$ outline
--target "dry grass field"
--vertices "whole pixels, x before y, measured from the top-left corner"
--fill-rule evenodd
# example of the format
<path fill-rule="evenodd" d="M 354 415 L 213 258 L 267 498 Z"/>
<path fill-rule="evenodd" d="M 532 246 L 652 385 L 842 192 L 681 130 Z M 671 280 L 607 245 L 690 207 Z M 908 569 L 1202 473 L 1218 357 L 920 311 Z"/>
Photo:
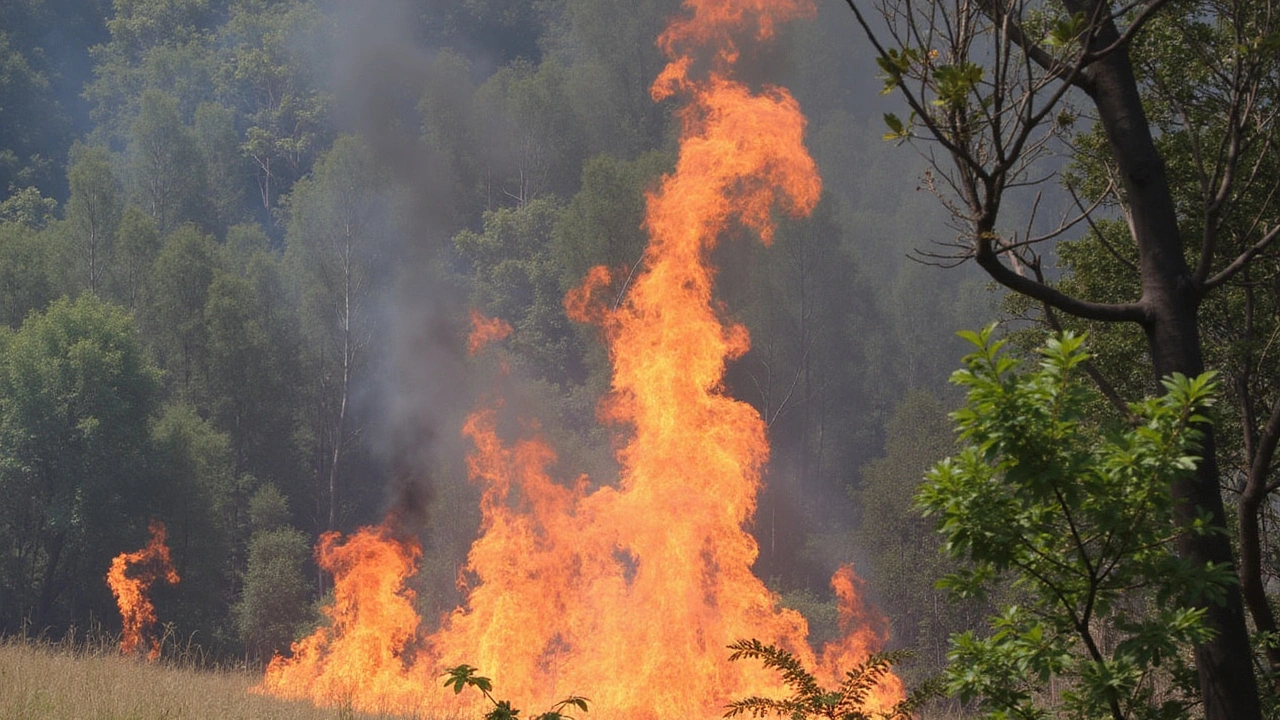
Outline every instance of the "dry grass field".
<path fill-rule="evenodd" d="M 338 720 L 371 718 L 338 709 L 320 709 L 307 704 L 282 701 L 248 692 L 260 675 L 244 670 L 220 669 L 197 669 L 192 661 L 181 659 L 163 659 L 153 664 L 121 656 L 113 643 L 88 641 L 54 643 L 13 638 L 0 641 L 0 720 Z"/>

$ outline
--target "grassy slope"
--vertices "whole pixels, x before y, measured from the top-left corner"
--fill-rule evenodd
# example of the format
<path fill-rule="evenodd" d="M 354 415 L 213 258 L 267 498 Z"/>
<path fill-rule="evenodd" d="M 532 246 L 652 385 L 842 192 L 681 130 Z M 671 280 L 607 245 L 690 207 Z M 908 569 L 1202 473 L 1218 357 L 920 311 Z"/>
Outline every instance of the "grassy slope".
<path fill-rule="evenodd" d="M 241 670 L 192 670 L 161 662 L 154 664 L 122 657 L 108 648 L 74 650 L 13 640 L 0 642 L 0 720 L 338 720 L 357 716 L 335 709 L 319 709 L 306 704 L 281 701 L 247 692 L 260 676 Z"/>

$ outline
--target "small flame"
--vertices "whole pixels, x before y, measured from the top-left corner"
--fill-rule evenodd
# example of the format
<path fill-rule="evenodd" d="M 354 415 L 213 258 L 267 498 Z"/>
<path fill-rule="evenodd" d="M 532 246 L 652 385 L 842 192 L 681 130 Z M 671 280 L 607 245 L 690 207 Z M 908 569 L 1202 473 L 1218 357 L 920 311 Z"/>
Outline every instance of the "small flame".
<path fill-rule="evenodd" d="M 482 707 L 477 693 L 454 696 L 441 687 L 444 668 L 466 663 L 492 677 L 497 694 L 535 712 L 570 694 L 593 700 L 593 717 L 645 720 L 719 717 L 728 701 L 745 695 L 785 695 L 780 678 L 761 667 L 728 661 L 730 642 L 752 637 L 791 652 L 831 687 L 887 639 L 884 620 L 862 602 L 851 567 L 832 578 L 839 602 L 842 637 L 818 653 L 807 643 L 808 624 L 750 572 L 759 550 L 746 528 L 753 518 L 768 450 L 764 422 L 752 407 L 723 394 L 725 365 L 750 347 L 746 328 L 726 321 L 712 295 L 714 272 L 708 257 L 725 229 L 736 223 L 771 241 L 775 207 L 799 217 L 812 211 L 822 190 L 815 163 L 803 147 L 804 119 L 794 98 L 781 87 L 757 93 L 732 77 L 739 35 L 769 39 L 780 21 L 814 14 L 812 0 L 684 0 L 692 15 L 673 22 L 657 41 L 671 59 L 651 90 L 655 98 L 687 97 L 677 168 L 648 196 L 646 264 L 633 275 L 627 296 L 616 306 L 603 300 L 612 273 L 596 267 L 564 301 L 571 318 L 601 326 L 613 366 L 612 388 L 601 413 L 625 432 L 617 484 L 558 483 L 548 474 L 556 455 L 536 434 L 505 443 L 498 435 L 496 406 L 474 411 L 462 430 L 476 448 L 468 459 L 469 476 L 483 489 L 481 530 L 464 567 L 466 600 L 431 633 L 422 633 L 404 583 L 420 555 L 416 544 L 395 538 L 384 528 L 361 530 L 342 545 L 326 534 L 317 556 L 336 578 L 330 626 L 294 645 L 292 658 L 273 659 L 261 688 L 270 693 L 373 712 L 476 714 Z M 867 699 L 868 711 L 884 710 L 903 697 L 901 684 L 892 676 Z M 488 336 L 482 316 L 473 315 L 473 347 Z"/>
<path fill-rule="evenodd" d="M 107 582 L 116 599 L 123 621 L 122 653 L 127 654 L 144 651 L 148 660 L 153 661 L 159 657 L 161 647 L 149 633 L 157 620 L 154 606 L 147 594 L 156 580 L 163 580 L 170 584 L 179 583 L 179 577 L 173 567 L 166 541 L 166 530 L 164 524 L 156 519 L 149 523 L 150 539 L 147 545 L 139 551 L 122 553 L 114 558 L 106 577 Z"/>
<path fill-rule="evenodd" d="M 473 356 L 490 343 L 502 340 L 512 333 L 512 327 L 505 321 L 499 318 L 489 318 L 475 310 L 471 310 L 470 317 L 472 328 L 468 340 L 468 353 Z"/>

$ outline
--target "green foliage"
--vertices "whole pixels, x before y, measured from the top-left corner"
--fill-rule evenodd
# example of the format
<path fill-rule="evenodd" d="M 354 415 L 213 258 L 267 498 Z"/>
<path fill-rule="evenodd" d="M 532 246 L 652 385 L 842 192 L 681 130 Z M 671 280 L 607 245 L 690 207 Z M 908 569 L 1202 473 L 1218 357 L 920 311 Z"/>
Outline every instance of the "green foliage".
<path fill-rule="evenodd" d="M 1051 339 L 1041 350 L 1038 368 L 1018 374 L 1018 363 L 993 336 L 994 327 L 962 335 L 976 347 L 952 381 L 968 389 L 968 404 L 952 415 L 964 447 L 960 454 L 935 465 L 918 497 L 919 508 L 936 518 L 950 556 L 967 561 L 967 567 L 945 579 L 944 585 L 961 596 L 981 595 L 999 578 L 1007 578 L 1024 597 L 992 618 L 990 635 L 967 632 L 954 638 L 947 678 L 948 690 L 980 705 L 990 717 L 1048 717 L 1045 702 L 1073 717 L 1158 718 L 1177 716 L 1192 703 L 1184 685 L 1191 648 L 1209 638 L 1202 622 L 1206 603 L 1221 602 L 1233 573 L 1217 564 L 1196 565 L 1175 554 L 1174 502 L 1169 485 L 1195 469 L 1204 409 L 1214 404 L 1212 375 L 1189 378 L 1176 375 L 1165 380 L 1166 395 L 1132 405 L 1135 427 L 1100 427 L 1087 412 L 1092 394 L 1080 366 L 1087 358 L 1082 337 L 1067 333 Z M 1189 531 L 1210 532 L 1203 517 Z M 1059 683 L 1057 693 L 1048 693 L 1051 680 Z"/>
<path fill-rule="evenodd" d="M 134 201 L 154 219 L 161 234 L 166 234 L 185 221 L 204 221 L 207 216 L 207 189 L 204 160 L 194 132 L 184 123 L 179 113 L 177 98 L 158 91 L 150 90 L 142 94 L 139 114 L 132 124 L 127 154 L 130 165 L 130 184 Z"/>
<path fill-rule="evenodd" d="M 59 65 L 65 60 L 39 46 L 40 36 L 49 28 L 65 23 L 69 18 L 52 16 L 35 2 L 11 2 L 0 8 L 0 193 L 12 192 L 16 187 L 33 186 L 51 193 L 56 185 L 54 178 L 69 141 L 69 123 L 58 96 Z"/>
<path fill-rule="evenodd" d="M 914 48 L 905 47 L 900 49 L 896 48 L 888 48 L 885 55 L 876 57 L 876 61 L 882 73 L 881 79 L 884 83 L 881 93 L 886 94 L 892 91 L 901 84 L 904 76 L 919 64 L 922 53 Z"/>
<path fill-rule="evenodd" d="M 116 272 L 112 284 L 112 297 L 126 307 L 136 311 L 144 298 L 149 268 L 162 248 L 162 241 L 154 219 L 135 205 L 128 205 L 124 209 L 118 225 L 114 248 Z"/>
<path fill-rule="evenodd" d="M 791 652 L 752 639 L 737 641 L 728 647 L 734 651 L 730 656 L 730 661 L 745 659 L 760 660 L 766 669 L 777 670 L 792 694 L 782 699 L 754 696 L 733 701 L 726 707 L 725 718 L 747 715 L 753 719 L 776 715 L 794 720 L 806 720 L 810 718 L 825 718 L 829 720 L 892 720 L 910 718 L 914 710 L 931 694 L 930 690 L 914 694 L 887 711 L 877 712 L 867 709 L 867 700 L 893 666 L 908 656 L 905 652 L 877 653 L 848 671 L 838 687 L 834 689 L 823 688 L 816 679 Z"/>
<path fill-rule="evenodd" d="M 269 529 L 261 529 L 254 533 L 250 542 L 243 592 L 233 611 L 239 636 L 245 647 L 262 659 L 269 658 L 275 653 L 285 651 L 298 634 L 313 618 L 308 598 L 310 585 L 302 569 L 310 554 L 310 544 L 306 535 L 285 524 Z"/>
<path fill-rule="evenodd" d="M 35 229 L 43 229 L 53 217 L 58 204 L 56 200 L 45 196 L 35 186 L 30 186 L 11 191 L 5 199 L 0 202 L 0 222 L 17 223 Z"/>
<path fill-rule="evenodd" d="M 208 188 L 211 213 L 214 225 L 212 229 L 218 230 L 243 219 L 246 214 L 243 179 L 247 171 L 245 160 L 241 152 L 239 136 L 235 128 L 236 116 L 232 109 L 218 103 L 202 102 L 196 107 L 192 128 L 207 174 L 204 185 Z"/>
<path fill-rule="evenodd" d="M 168 238 L 147 272 L 147 304 L 142 313 L 142 325 L 150 346 L 161 366 L 167 373 L 167 380 L 178 389 L 181 398 L 198 406 L 203 405 L 208 366 L 207 359 L 208 341 L 205 322 L 205 307 L 208 301 L 210 287 L 221 263 L 220 249 L 212 237 L 200 231 L 196 226 L 188 224 L 182 226 Z"/>
<path fill-rule="evenodd" d="M 261 478 L 284 481 L 291 467 L 291 448 L 278 440 L 291 434 L 293 422 L 291 411 L 296 401 L 296 379 L 291 376 L 295 366 L 288 341 L 290 334 L 279 328 L 250 280 L 228 272 L 219 272 L 210 283 L 203 313 L 203 327 L 207 350 L 207 407 L 220 426 L 228 428 L 238 471 L 251 473 Z"/>
<path fill-rule="evenodd" d="M 513 334 L 507 345 L 527 362 L 536 377 L 561 384 L 582 378 L 580 339 L 575 333 L 563 309 L 562 268 L 553 252 L 552 232 L 562 209 L 553 199 L 542 198 L 515 209 L 502 209 L 484 214 L 484 234 L 465 231 L 455 237 L 454 243 L 460 254 L 471 262 L 474 273 L 472 300 L 475 306 L 490 316 L 502 318 L 512 325 Z"/>
<path fill-rule="evenodd" d="M 96 294 L 104 290 L 113 267 L 114 243 L 124 204 L 120 184 L 112 169 L 112 159 L 108 149 L 101 147 L 75 145 L 72 149 L 68 178 L 71 194 L 66 207 L 66 216 L 73 234 L 77 265 L 80 269 L 78 285 Z"/>
<path fill-rule="evenodd" d="M 248 509 L 250 526 L 256 532 L 277 529 L 288 524 L 290 515 L 288 499 L 274 483 L 267 482 L 262 484 L 250 498 Z"/>
<path fill-rule="evenodd" d="M 5 588 L 4 623 L 26 616 L 39 624 L 60 621 L 78 600 L 104 614 L 110 598 L 101 582 L 83 589 L 84 577 L 100 577 L 111 557 L 134 528 L 141 530 L 146 521 L 147 499 L 155 487 L 148 487 L 144 461 L 150 448 L 150 422 L 157 405 L 158 376 L 135 337 L 131 319 L 124 311 L 88 295 L 75 301 L 57 300 L 42 314 L 32 314 L 4 345 L 0 361 L 0 496 L 0 526 L 8 529 L 0 539 L 0 587 Z"/>
<path fill-rule="evenodd" d="M 57 260 L 54 246 L 49 240 L 48 230 L 40 232 L 23 223 L 0 222 L 0 325 L 17 328 L 30 312 L 42 310 L 56 297 L 55 267 Z"/>
<path fill-rule="evenodd" d="M 506 700 L 498 700 L 492 695 L 493 684 L 489 678 L 477 675 L 478 668 L 464 664 L 445 670 L 447 678 L 443 686 L 452 688 L 456 694 L 460 694 L 466 687 L 473 687 L 480 691 L 493 705 L 493 709 L 485 714 L 485 720 L 515 720 L 521 711 Z M 589 699 L 578 696 L 570 696 L 552 705 L 549 710 L 534 716 L 530 720 L 573 720 L 574 716 L 569 715 L 564 711 L 569 708 L 577 708 L 583 712 L 587 712 Z"/>
<path fill-rule="evenodd" d="M 362 429 L 352 410 L 352 389 L 367 379 L 379 335 L 382 304 L 391 291 L 402 216 L 396 212 L 399 189 L 392 185 L 386 168 L 378 163 L 367 143 L 354 136 L 342 136 L 316 164 L 312 175 L 298 182 L 286 202 L 288 221 L 283 269 L 292 283 L 292 294 L 300 300 L 301 359 L 309 371 L 303 397 L 315 403 L 316 412 L 308 413 L 305 431 L 313 439 L 312 471 L 316 477 L 328 477 L 323 504 L 328 504 L 329 525 L 335 522 L 347 485 L 348 460 L 360 449 Z"/>
<path fill-rule="evenodd" d="M 863 465 L 856 497 L 860 515 L 854 534 L 856 546 L 867 554 L 868 562 L 859 566 L 859 571 L 876 591 L 876 602 L 888 616 L 895 641 L 914 650 L 914 662 L 905 670 L 907 679 L 938 675 L 945 668 L 950 634 L 973 627 L 990 607 L 985 600 L 948 598 L 945 590 L 937 587 L 937 582 L 954 569 L 954 564 L 940 552 L 943 544 L 931 521 L 913 512 L 914 499 L 929 468 L 955 450 L 954 438 L 943 401 L 924 390 L 913 390 L 900 400 L 885 427 L 884 456 Z"/>
<path fill-rule="evenodd" d="M 498 148 L 489 148 L 494 184 L 499 190 L 490 197 L 490 204 L 523 206 L 537 198 L 552 194 L 564 197 L 575 190 L 585 156 L 585 145 L 581 137 L 581 124 L 567 91 L 564 65 L 549 60 L 538 65 L 519 61 L 497 71 L 477 92 L 477 100 L 485 115 L 495 126 Z"/>
<path fill-rule="evenodd" d="M 565 78 L 569 99 L 581 119 L 591 150 L 631 159 L 662 146 L 665 117 L 664 108 L 649 97 L 649 85 L 661 69 L 664 60 L 654 40 L 662 31 L 668 19 L 679 11 L 679 3 L 674 0 L 569 0 L 563 5 L 567 24 L 572 31 L 571 38 L 555 38 L 566 46 L 554 54 L 571 60 Z"/>
<path fill-rule="evenodd" d="M 962 109 L 967 105 L 970 94 L 974 92 L 978 84 L 982 81 L 984 73 L 983 68 L 971 62 L 966 61 L 955 65 L 938 65 L 933 71 L 933 77 L 937 85 L 936 89 L 937 97 L 932 101 L 936 105 L 951 109 Z"/>
<path fill-rule="evenodd" d="M 303 176 L 333 138 L 327 122 L 333 100 L 324 88 L 329 62 L 322 49 L 333 41 L 334 19 L 322 14 L 314 1 L 296 1 L 275 3 L 233 2 L 230 17 L 219 33 L 223 50 L 219 78 L 222 93 L 231 107 L 237 108 L 247 127 L 240 148 L 254 167 L 262 210 L 273 210 L 277 197 L 290 191 L 293 182 Z"/>
<path fill-rule="evenodd" d="M 171 552 L 182 579 L 178 585 L 163 592 L 170 601 L 165 607 L 165 620 L 181 627 L 186 635 L 197 633 L 205 649 L 214 650 L 235 639 L 226 610 L 234 597 L 239 517 L 243 512 L 243 491 L 235 478 L 228 437 L 188 405 L 172 403 L 165 406 L 151 428 L 151 447 L 145 462 L 154 484 L 147 511 L 164 519 L 168 528 Z"/>
<path fill-rule="evenodd" d="M 1057 48 L 1066 46 L 1077 41 L 1082 33 L 1088 28 L 1088 23 L 1084 12 L 1077 12 L 1069 17 L 1056 19 L 1049 28 L 1044 41 L 1047 46 Z"/>

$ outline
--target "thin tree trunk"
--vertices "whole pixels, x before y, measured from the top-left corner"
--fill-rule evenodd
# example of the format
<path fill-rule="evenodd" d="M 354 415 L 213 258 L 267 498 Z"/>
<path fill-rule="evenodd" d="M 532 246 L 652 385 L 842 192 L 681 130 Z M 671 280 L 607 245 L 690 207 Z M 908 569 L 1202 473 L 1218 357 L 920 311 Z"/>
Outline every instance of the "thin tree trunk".
<path fill-rule="evenodd" d="M 1280 399 L 1273 406 L 1267 423 L 1251 454 L 1247 478 L 1237 506 L 1241 593 L 1259 633 L 1277 633 L 1277 621 L 1266 593 L 1262 575 L 1261 529 L 1259 520 L 1263 502 L 1267 495 L 1266 482 L 1280 437 Z M 1272 673 L 1280 671 L 1280 648 L 1271 643 L 1264 649 Z M 1242 396 L 1241 401 L 1247 403 L 1249 398 Z"/>

